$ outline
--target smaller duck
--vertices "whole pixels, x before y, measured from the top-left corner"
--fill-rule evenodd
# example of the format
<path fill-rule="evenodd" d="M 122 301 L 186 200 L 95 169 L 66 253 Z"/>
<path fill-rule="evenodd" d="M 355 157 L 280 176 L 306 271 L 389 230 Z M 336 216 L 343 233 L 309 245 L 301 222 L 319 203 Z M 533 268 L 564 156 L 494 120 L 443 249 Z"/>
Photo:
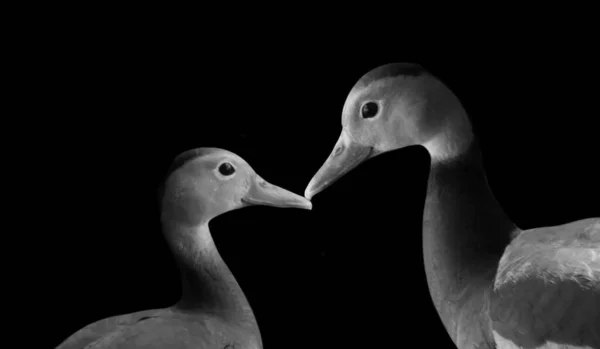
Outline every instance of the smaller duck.
<path fill-rule="evenodd" d="M 303 197 L 269 183 L 256 174 L 246 161 L 231 152 L 216 148 L 198 148 L 181 153 L 173 162 L 163 189 L 161 219 L 165 236 L 176 258 L 182 277 L 182 296 L 179 302 L 170 308 L 149 310 L 107 318 L 84 327 L 59 345 L 57 349 L 145 348 L 244 349 L 262 349 L 262 341 L 255 318 L 248 302 L 236 280 L 220 256 L 209 231 L 209 221 L 220 214 L 251 205 L 263 205 L 312 209 L 312 203 Z"/>

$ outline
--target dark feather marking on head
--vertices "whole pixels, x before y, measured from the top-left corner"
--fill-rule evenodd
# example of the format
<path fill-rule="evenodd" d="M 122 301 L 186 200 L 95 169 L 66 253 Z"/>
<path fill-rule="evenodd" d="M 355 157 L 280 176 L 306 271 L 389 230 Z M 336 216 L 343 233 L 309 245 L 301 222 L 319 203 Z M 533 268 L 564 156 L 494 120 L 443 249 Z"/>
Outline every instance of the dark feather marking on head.
<path fill-rule="evenodd" d="M 166 173 L 162 182 L 161 182 L 157 192 L 158 202 L 160 206 L 161 203 L 164 196 L 165 186 L 167 181 L 171 175 L 186 164 L 193 160 L 204 156 L 214 152 L 218 149 L 215 148 L 196 148 L 194 149 L 186 150 L 175 157 Z"/>
<path fill-rule="evenodd" d="M 213 152 L 215 150 L 212 148 L 194 148 L 196 149 L 191 149 L 183 152 L 176 156 L 168 170 L 165 179 L 167 179 L 171 174 L 179 169 L 189 162 L 197 158 L 204 156 Z"/>
<path fill-rule="evenodd" d="M 360 79 L 359 83 L 364 86 L 366 86 L 375 81 L 387 78 L 394 78 L 400 76 L 407 76 L 416 77 L 428 74 L 427 70 L 418 64 L 414 63 L 390 63 L 378 67 L 372 70 L 366 74 Z"/>

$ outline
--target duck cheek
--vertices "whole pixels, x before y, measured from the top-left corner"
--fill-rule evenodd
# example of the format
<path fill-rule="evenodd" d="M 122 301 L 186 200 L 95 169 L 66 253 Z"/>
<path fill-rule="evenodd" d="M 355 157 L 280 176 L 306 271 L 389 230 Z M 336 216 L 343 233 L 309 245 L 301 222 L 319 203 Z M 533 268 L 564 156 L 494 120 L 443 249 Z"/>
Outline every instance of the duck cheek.
<path fill-rule="evenodd" d="M 208 212 L 206 212 L 206 205 L 202 203 L 202 201 L 197 198 L 190 196 L 184 196 L 179 198 L 174 202 L 168 205 L 163 208 L 163 214 L 167 215 L 170 221 L 173 221 L 186 226 L 195 226 L 201 223 L 202 219 Z"/>

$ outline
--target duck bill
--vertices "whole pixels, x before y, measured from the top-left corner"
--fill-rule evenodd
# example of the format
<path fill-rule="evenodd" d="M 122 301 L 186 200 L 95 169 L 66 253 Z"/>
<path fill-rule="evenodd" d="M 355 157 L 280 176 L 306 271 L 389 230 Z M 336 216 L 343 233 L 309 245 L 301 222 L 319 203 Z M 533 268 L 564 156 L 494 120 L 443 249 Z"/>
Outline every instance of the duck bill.
<path fill-rule="evenodd" d="M 253 175 L 248 193 L 240 200 L 247 205 L 263 205 L 279 207 L 292 207 L 312 210 L 312 205 L 310 201 L 303 197 L 287 190 L 269 183 L 257 175 Z"/>
<path fill-rule="evenodd" d="M 310 200 L 316 194 L 322 191 L 355 167 L 372 156 L 374 153 L 372 147 L 362 145 L 352 140 L 345 130 L 343 130 L 331 154 L 309 183 L 305 191 L 305 197 Z"/>

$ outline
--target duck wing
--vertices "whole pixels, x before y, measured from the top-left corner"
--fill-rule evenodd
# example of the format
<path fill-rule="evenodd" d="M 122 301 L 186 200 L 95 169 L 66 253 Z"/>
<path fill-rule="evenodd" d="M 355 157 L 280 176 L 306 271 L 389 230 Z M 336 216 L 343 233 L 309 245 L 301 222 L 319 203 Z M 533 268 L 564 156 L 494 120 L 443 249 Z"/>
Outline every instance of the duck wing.
<path fill-rule="evenodd" d="M 600 218 L 593 218 L 574 222 L 559 226 L 532 229 L 520 232 L 506 249 L 499 265 L 494 284 L 494 290 L 490 297 L 489 314 L 493 336 L 498 348 L 593 348 L 600 349 Z"/>

